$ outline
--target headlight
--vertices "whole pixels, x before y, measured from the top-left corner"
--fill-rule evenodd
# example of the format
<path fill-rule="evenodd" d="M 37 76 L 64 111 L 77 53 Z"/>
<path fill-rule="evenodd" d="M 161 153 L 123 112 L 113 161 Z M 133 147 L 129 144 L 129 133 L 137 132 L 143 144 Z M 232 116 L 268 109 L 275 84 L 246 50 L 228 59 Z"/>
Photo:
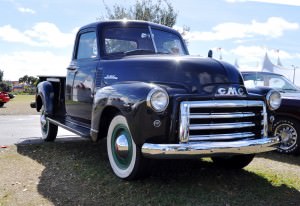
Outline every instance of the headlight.
<path fill-rule="evenodd" d="M 276 110 L 280 107 L 281 103 L 281 95 L 278 91 L 272 90 L 268 92 L 266 97 L 267 99 L 267 103 L 270 110 Z"/>
<path fill-rule="evenodd" d="M 161 112 L 165 110 L 167 107 L 169 103 L 169 97 L 167 93 L 164 89 L 160 88 L 153 88 L 149 93 L 147 97 L 147 106 L 151 108 L 155 111 L 157 112 Z"/>

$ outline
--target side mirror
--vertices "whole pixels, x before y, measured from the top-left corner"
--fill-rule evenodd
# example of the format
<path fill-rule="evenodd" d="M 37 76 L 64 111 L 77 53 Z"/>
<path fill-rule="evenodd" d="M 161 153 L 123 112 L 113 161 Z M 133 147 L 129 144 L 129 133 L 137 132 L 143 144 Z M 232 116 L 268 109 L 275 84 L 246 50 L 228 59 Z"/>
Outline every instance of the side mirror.
<path fill-rule="evenodd" d="M 211 50 L 208 51 L 208 56 L 209 58 L 213 58 L 213 51 Z"/>

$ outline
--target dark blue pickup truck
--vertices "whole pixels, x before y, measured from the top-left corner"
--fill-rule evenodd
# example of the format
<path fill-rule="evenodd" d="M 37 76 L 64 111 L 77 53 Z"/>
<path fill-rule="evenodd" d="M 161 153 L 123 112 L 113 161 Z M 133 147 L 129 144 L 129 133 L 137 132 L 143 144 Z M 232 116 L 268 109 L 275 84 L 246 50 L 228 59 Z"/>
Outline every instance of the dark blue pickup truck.
<path fill-rule="evenodd" d="M 183 40 L 179 33 L 172 29 L 161 25 L 140 21 L 107 21 L 90 24 L 81 28 L 77 34 L 71 64 L 67 67 L 67 77 L 47 76 L 40 76 L 37 89 L 35 106 L 37 110 L 41 112 L 41 123 L 42 135 L 45 141 L 55 141 L 58 125 L 81 136 L 91 138 L 92 142 L 107 137 L 107 150 L 110 164 L 114 173 L 120 178 L 129 180 L 140 177 L 147 169 L 149 158 L 188 158 L 211 157 L 216 164 L 230 168 L 242 168 L 250 163 L 255 154 L 276 149 L 278 138 L 269 136 L 268 128 L 272 123 L 273 111 L 277 109 L 281 103 L 280 93 L 270 89 L 256 90 L 256 93 L 248 93 L 244 85 L 243 79 L 239 71 L 233 65 L 210 58 L 203 58 L 190 56 Z"/>

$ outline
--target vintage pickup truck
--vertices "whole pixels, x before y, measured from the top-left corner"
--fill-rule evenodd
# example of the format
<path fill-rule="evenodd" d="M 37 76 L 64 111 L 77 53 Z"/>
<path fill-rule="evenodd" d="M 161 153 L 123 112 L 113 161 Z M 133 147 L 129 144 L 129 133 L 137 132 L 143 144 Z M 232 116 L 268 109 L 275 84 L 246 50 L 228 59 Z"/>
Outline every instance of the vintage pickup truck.
<path fill-rule="evenodd" d="M 107 151 L 111 167 L 114 173 L 120 178 L 129 180 L 140 177 L 147 169 L 149 158 L 190 158 L 211 157 L 216 164 L 230 168 L 242 168 L 250 163 L 256 153 L 274 150 L 279 141 L 278 137 L 269 137 L 268 128 L 274 119 L 272 114 L 281 104 L 280 93 L 270 89 L 258 90 L 254 93 L 248 93 L 244 86 L 243 79 L 239 71 L 233 65 L 210 58 L 191 57 L 183 40 L 178 32 L 170 28 L 152 23 L 140 21 L 104 21 L 90 24 L 81 28 L 76 37 L 72 60 L 67 69 L 67 77 L 49 76 L 40 76 L 36 96 L 36 101 L 33 105 L 41 114 L 40 118 L 42 134 L 45 141 L 55 141 L 58 125 L 81 136 L 97 141 L 102 138 L 107 138 Z"/>

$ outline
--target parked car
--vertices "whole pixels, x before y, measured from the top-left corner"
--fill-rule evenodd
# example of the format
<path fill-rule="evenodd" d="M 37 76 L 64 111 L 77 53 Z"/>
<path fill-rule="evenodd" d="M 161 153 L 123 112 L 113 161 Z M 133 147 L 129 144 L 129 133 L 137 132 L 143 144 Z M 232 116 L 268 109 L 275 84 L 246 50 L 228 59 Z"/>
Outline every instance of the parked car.
<path fill-rule="evenodd" d="M 16 96 L 10 93 L 8 93 L 10 99 L 12 99 Z"/>
<path fill-rule="evenodd" d="M 7 92 L 0 92 L 0 107 L 3 107 L 4 104 L 10 101 L 10 98 Z"/>
<path fill-rule="evenodd" d="M 282 96 L 282 103 L 280 107 L 275 114 L 275 119 L 272 130 L 277 137 L 278 135 L 281 139 L 281 143 L 279 147 L 278 146 L 278 151 L 282 153 L 293 154 L 300 154 L 300 137 L 299 139 L 300 131 L 300 89 L 289 80 L 282 75 L 273 73 L 265 72 L 242 72 L 243 77 L 247 88 L 261 87 L 268 87 L 279 90 Z"/>

